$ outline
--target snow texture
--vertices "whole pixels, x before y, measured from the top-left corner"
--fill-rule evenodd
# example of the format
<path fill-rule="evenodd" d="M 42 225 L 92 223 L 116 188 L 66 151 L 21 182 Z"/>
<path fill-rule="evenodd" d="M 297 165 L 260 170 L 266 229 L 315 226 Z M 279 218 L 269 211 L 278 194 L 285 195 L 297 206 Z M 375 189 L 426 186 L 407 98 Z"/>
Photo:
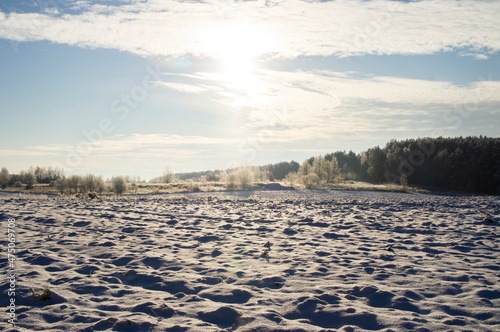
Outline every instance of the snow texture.
<path fill-rule="evenodd" d="M 498 197 L 453 197 L 392 193 L 307 191 L 260 191 L 256 192 L 204 193 L 176 196 L 141 196 L 100 200 L 80 200 L 1 198 L 0 216 L 4 226 L 9 218 L 16 218 L 17 315 L 18 325 L 5 331 L 366 331 L 500 331 L 500 262 L 498 232 L 500 214 Z M 50 291 L 50 299 L 35 298 L 30 288 L 40 293 L 44 288 Z M 8 304 L 7 287 L 3 284 L 0 305 L 5 308 Z M 2 271 L 7 275 L 7 266 L 2 258 Z"/>

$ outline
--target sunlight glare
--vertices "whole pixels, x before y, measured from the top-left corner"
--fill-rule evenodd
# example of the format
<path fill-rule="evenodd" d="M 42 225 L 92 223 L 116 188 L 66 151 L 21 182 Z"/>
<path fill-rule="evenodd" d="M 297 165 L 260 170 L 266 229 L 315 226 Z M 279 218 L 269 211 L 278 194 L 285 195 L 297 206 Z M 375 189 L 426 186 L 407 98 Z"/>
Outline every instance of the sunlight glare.
<path fill-rule="evenodd" d="M 263 27 L 241 22 L 215 22 L 212 27 L 206 30 L 202 44 L 203 51 L 221 60 L 221 72 L 224 76 L 224 80 L 227 84 L 229 88 L 240 90 L 246 93 L 250 93 L 258 88 L 258 81 L 255 74 L 257 67 L 255 62 L 258 56 L 269 52 L 272 45 L 272 40 L 271 36 Z"/>

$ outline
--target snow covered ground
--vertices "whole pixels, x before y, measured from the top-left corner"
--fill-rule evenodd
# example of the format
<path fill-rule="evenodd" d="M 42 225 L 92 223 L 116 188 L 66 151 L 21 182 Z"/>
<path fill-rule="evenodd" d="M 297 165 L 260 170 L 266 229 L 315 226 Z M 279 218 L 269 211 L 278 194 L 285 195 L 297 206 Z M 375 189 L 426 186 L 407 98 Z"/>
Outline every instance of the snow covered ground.
<path fill-rule="evenodd" d="M 7 260 L 7 219 L 15 218 L 16 296 L 8 296 L 9 283 L 4 284 L 0 296 L 5 331 L 315 331 L 500 331 L 500 249 L 498 236 L 500 217 L 499 197 L 455 197 L 371 192 L 271 191 L 264 192 L 207 193 L 84 200 L 27 199 L 0 197 L 0 213 L 4 236 L 2 243 L 2 281 L 9 276 Z M 7 327 L 9 300 L 15 298 L 16 328 Z"/>

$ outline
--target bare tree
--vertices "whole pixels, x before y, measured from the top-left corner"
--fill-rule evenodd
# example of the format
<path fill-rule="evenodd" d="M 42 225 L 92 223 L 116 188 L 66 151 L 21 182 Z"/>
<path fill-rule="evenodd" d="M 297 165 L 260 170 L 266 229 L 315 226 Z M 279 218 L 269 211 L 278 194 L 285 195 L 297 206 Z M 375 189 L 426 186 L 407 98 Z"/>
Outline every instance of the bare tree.
<path fill-rule="evenodd" d="M 31 168 L 27 171 L 21 171 L 20 175 L 21 177 L 21 181 L 26 184 L 26 189 L 31 189 L 33 188 L 35 183 L 36 183 L 36 179 L 33 167 L 29 167 Z"/>
<path fill-rule="evenodd" d="M 60 194 L 64 194 L 69 187 L 69 180 L 64 177 L 57 180 L 55 180 L 55 187 L 59 190 Z"/>
<path fill-rule="evenodd" d="M 82 181 L 82 177 L 77 175 L 72 175 L 72 176 L 68 178 L 68 187 L 70 191 L 70 195 L 73 188 L 76 194 L 77 193 L 80 185 L 81 185 Z"/>
<path fill-rule="evenodd" d="M 83 178 L 82 183 L 82 188 L 84 192 L 95 192 L 97 189 L 97 178 L 95 175 L 91 174 L 88 174 Z"/>
<path fill-rule="evenodd" d="M 406 191 L 407 189 L 408 181 L 408 177 L 404 174 L 400 177 L 399 181 L 400 183 L 403 187 L 403 191 Z"/>
<path fill-rule="evenodd" d="M 96 192 L 100 194 L 105 190 L 105 184 L 103 179 L 100 175 L 96 180 Z"/>
<path fill-rule="evenodd" d="M 164 170 L 163 174 L 162 179 L 164 183 L 170 183 L 174 182 L 175 177 L 173 172 L 170 167 L 167 166 Z"/>
<path fill-rule="evenodd" d="M 10 179 L 10 176 L 7 168 L 3 166 L 0 172 L 0 185 L 2 189 L 5 189 L 9 183 Z"/>

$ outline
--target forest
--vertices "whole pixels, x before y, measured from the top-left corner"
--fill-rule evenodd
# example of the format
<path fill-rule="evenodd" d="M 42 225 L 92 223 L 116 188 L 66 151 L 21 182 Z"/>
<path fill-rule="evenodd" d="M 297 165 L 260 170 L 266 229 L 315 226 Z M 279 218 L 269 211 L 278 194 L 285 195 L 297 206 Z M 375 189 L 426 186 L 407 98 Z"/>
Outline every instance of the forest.
<path fill-rule="evenodd" d="M 387 143 L 384 148 L 374 147 L 362 153 L 357 156 L 358 163 L 353 171 L 349 157 L 344 164 L 341 153 L 338 160 L 344 172 L 353 172 L 362 179 L 376 183 L 400 181 L 402 177 L 406 177 L 409 184 L 442 190 L 447 190 L 495 194 L 500 193 L 500 138 L 481 137 L 431 138 L 408 139 L 401 141 L 393 140 Z"/>
<path fill-rule="evenodd" d="M 500 193 L 500 138 L 481 137 L 431 138 L 422 138 L 402 140 L 391 140 L 384 148 L 374 147 L 358 154 L 352 152 L 346 153 L 340 151 L 323 156 L 313 157 L 306 161 L 313 167 L 316 160 L 323 158 L 327 161 L 332 161 L 338 165 L 340 180 L 346 179 L 359 180 L 374 183 L 402 183 L 424 187 L 429 189 L 494 194 Z"/>

